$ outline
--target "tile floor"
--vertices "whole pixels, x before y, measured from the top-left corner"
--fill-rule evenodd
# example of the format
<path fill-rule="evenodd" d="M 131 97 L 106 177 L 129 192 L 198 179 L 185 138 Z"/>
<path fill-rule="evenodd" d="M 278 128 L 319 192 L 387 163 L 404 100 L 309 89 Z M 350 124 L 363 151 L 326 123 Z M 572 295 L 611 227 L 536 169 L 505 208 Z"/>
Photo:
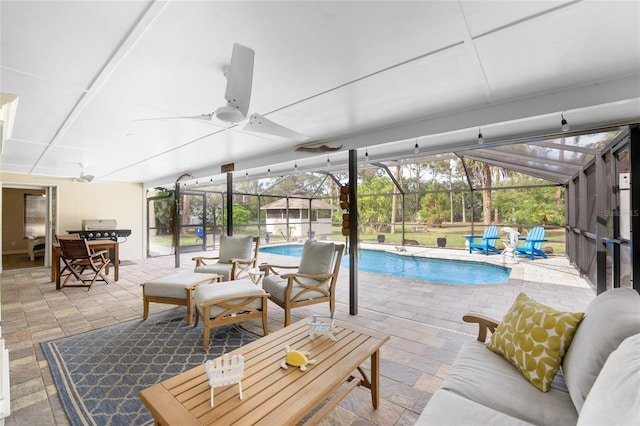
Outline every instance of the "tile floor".
<path fill-rule="evenodd" d="M 391 340 L 381 349 L 382 405 L 375 411 L 371 406 L 368 391 L 359 388 L 352 391 L 322 422 L 333 425 L 413 425 L 422 410 L 447 373 L 461 345 L 474 337 L 475 327 L 461 322 L 462 315 L 471 310 L 499 319 L 510 306 L 519 292 L 524 292 L 542 303 L 564 310 L 582 310 L 595 295 L 593 288 L 582 278 L 563 256 L 532 261 L 524 259 L 512 267 L 509 283 L 500 285 L 457 286 L 365 273 L 359 273 L 357 315 L 350 315 L 349 272 L 343 268 L 338 284 L 337 299 L 337 316 L 341 319 L 390 334 Z M 69 425 L 39 343 L 142 316 L 141 281 L 175 272 L 173 256 L 158 258 L 134 260 L 120 267 L 120 281 L 107 285 L 98 282 L 89 292 L 82 288 L 66 288 L 58 292 L 49 278 L 50 269 L 44 267 L 6 271 L 0 274 L 2 334 L 10 353 L 11 385 L 11 416 L 6 420 L 5 425 Z M 462 250 L 408 247 L 407 254 L 500 263 L 500 256 L 470 255 Z M 269 329 L 274 330 L 282 327 L 283 316 L 281 308 L 269 303 Z M 294 320 L 319 312 L 326 313 L 323 304 L 293 310 Z M 295 263 L 297 259 L 262 253 L 259 262 Z M 182 256 L 180 269 L 192 270 L 194 263 L 191 254 Z M 151 313 L 173 308 L 169 305 L 151 304 Z M 260 333 L 260 327 L 257 323 L 248 325 Z"/>

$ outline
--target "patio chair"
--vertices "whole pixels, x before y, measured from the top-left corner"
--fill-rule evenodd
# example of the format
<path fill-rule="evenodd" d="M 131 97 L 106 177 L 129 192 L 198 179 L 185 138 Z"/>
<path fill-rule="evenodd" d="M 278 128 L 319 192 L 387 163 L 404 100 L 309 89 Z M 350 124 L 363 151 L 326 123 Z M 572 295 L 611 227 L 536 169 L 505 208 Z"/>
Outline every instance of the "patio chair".
<path fill-rule="evenodd" d="M 489 256 L 490 252 L 495 253 L 500 253 L 499 249 L 495 247 L 496 243 L 499 238 L 499 232 L 497 226 L 492 225 L 485 228 L 484 234 L 482 236 L 468 235 L 464 235 L 467 239 L 469 247 L 469 253 L 473 253 L 473 250 L 486 253 L 484 254 Z M 481 239 L 481 242 L 474 242 L 475 239 Z"/>
<path fill-rule="evenodd" d="M 220 239 L 220 245 L 219 256 L 215 257 L 195 257 L 191 259 L 196 261 L 194 272 L 200 273 L 217 274 L 224 276 L 222 281 L 236 280 L 245 277 L 249 275 L 248 270 L 256 268 L 259 245 L 259 237 L 234 237 L 222 235 Z M 204 261 L 210 261 L 217 260 L 217 262 L 208 264 Z"/>
<path fill-rule="evenodd" d="M 520 240 L 524 240 L 524 245 L 516 247 L 517 255 L 529 256 L 531 260 L 535 260 L 535 256 L 539 256 L 543 258 L 547 258 L 547 256 L 541 249 L 542 243 L 548 241 L 545 237 L 545 229 L 541 226 L 537 226 L 530 229 L 525 238 L 521 237 Z"/>
<path fill-rule="evenodd" d="M 326 243 L 308 239 L 304 244 L 299 266 L 285 266 L 265 264 L 260 265 L 260 269 L 265 273 L 262 283 L 263 288 L 269 294 L 269 299 L 285 310 L 284 325 L 288 326 L 291 321 L 291 309 L 318 303 L 329 302 L 330 311 L 335 313 L 335 290 L 344 248 L 343 244 Z M 292 273 L 281 273 L 279 269 L 298 269 Z"/>
<path fill-rule="evenodd" d="M 61 273 L 61 275 L 67 270 L 66 278 L 59 288 L 67 287 L 87 287 L 88 291 L 97 280 L 103 281 L 108 284 L 108 281 L 104 273 L 110 262 L 106 250 L 95 251 L 91 251 L 86 240 L 82 239 L 68 238 L 58 238 L 61 251 L 61 258 L 65 266 Z M 67 284 L 72 276 L 81 283 L 78 284 Z M 85 276 L 85 271 L 89 271 L 89 276 Z"/>

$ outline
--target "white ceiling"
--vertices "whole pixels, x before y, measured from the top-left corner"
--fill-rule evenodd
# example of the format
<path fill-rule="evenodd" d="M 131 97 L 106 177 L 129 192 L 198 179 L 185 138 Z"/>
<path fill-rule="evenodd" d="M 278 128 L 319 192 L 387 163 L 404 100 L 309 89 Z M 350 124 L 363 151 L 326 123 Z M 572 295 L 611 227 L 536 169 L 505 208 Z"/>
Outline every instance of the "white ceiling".
<path fill-rule="evenodd" d="M 79 177 L 82 166 L 99 181 L 145 182 L 146 187 L 167 184 L 189 171 L 194 179 L 220 178 L 220 164 L 234 163 L 237 174 L 255 176 L 291 169 L 296 161 L 300 170 L 325 166 L 327 154 L 307 154 L 293 151 L 301 142 L 245 132 L 218 121 L 174 120 L 135 121 L 146 118 L 208 114 L 224 104 L 225 79 L 222 68 L 229 63 L 234 41 L 253 48 L 256 52 L 252 96 L 249 110 L 311 137 L 304 145 L 343 146 L 330 155 L 332 165 L 347 163 L 347 151 L 354 148 L 376 160 L 409 157 L 417 140 L 422 154 L 474 148 L 480 126 L 487 145 L 518 137 L 546 135 L 559 131 L 561 112 L 575 130 L 640 121 L 640 1 L 282 1 L 1 1 L 1 91 L 20 96 L 12 138 L 4 143 L 0 166 L 3 171 L 65 177 Z"/>

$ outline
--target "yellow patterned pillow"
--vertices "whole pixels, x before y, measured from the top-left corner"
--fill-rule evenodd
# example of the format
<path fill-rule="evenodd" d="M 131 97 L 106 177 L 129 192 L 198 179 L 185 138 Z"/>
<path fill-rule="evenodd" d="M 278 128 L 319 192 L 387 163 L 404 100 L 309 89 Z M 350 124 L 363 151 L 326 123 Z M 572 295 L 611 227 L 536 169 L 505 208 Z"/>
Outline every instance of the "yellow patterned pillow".
<path fill-rule="evenodd" d="M 515 366 L 534 386 L 544 392 L 548 391 L 572 339 L 576 329 L 583 317 L 583 313 L 560 312 L 550 307 L 538 303 L 521 292 L 515 302 L 496 329 L 486 346 L 493 351 L 501 355 Z"/>

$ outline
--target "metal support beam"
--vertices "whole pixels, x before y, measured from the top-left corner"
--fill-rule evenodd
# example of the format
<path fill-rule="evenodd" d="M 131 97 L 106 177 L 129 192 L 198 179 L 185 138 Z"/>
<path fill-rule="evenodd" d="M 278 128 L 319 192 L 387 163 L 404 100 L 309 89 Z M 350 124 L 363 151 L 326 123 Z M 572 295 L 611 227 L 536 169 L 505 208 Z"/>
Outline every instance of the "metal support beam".
<path fill-rule="evenodd" d="M 349 285 L 350 289 L 349 300 L 350 301 L 349 312 L 352 315 L 358 315 L 358 256 L 357 252 L 358 248 L 358 226 L 357 189 L 357 150 L 353 149 L 349 151 L 349 168 L 348 178 L 350 191 L 349 194 L 350 234 L 349 239 L 349 258 L 350 262 L 349 275 Z"/>
<path fill-rule="evenodd" d="M 633 288 L 640 293 L 640 255 L 635 255 L 634 250 L 640 247 L 640 167 L 638 166 L 640 163 L 640 125 L 635 125 L 630 128 L 629 158 L 631 179 L 631 188 L 630 192 L 631 198 L 630 206 L 631 222 L 631 247 L 632 275 L 632 282 Z"/>
<path fill-rule="evenodd" d="M 607 254 L 605 241 L 609 236 L 607 234 L 607 225 L 606 210 L 608 210 L 606 193 L 610 191 L 608 185 L 606 163 L 601 152 L 595 156 L 595 172 L 596 180 L 595 184 L 596 198 L 596 205 L 595 207 L 596 213 L 596 283 L 597 295 L 606 291 L 607 284 L 606 271 Z"/>
<path fill-rule="evenodd" d="M 228 172 L 226 178 L 226 184 L 227 182 L 226 190 L 227 198 L 226 209 L 227 213 L 226 217 L 227 235 L 232 237 L 233 233 L 233 174 L 230 172 Z"/>
<path fill-rule="evenodd" d="M 466 163 L 465 158 L 459 154 L 454 152 L 454 153 L 461 161 L 465 174 L 470 191 L 470 196 L 471 218 L 471 235 L 474 235 L 474 215 L 475 217 L 474 206 L 475 202 L 474 197 L 474 190 L 472 182 L 469 173 Z"/>

